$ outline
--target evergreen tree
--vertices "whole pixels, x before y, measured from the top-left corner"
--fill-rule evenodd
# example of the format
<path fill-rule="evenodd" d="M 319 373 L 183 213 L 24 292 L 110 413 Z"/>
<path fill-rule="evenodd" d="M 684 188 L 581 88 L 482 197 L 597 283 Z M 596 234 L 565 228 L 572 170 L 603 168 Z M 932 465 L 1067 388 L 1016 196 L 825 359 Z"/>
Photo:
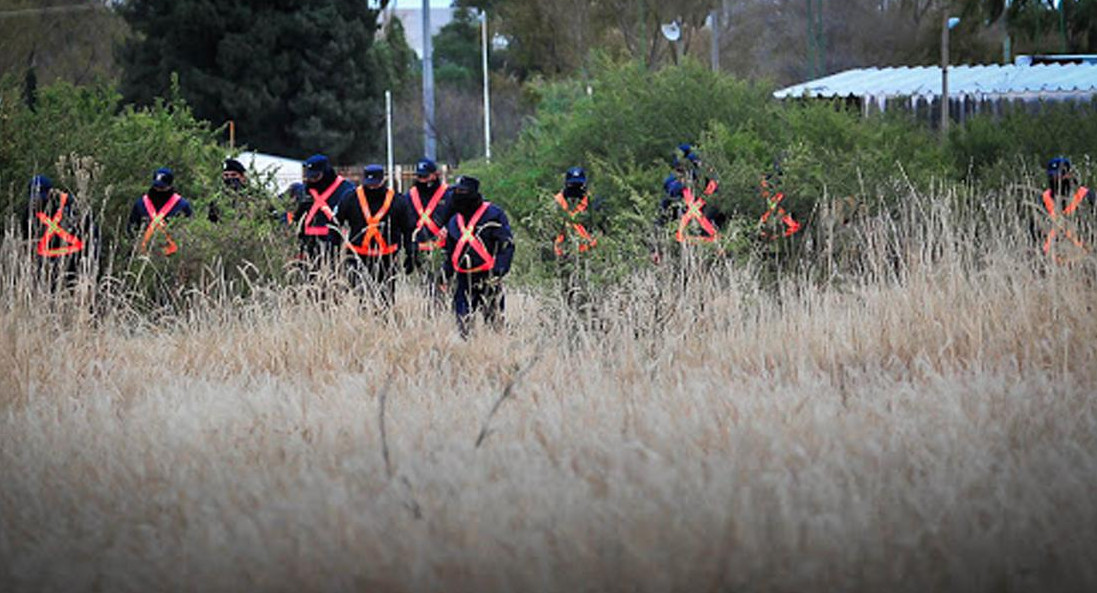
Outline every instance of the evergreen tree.
<path fill-rule="evenodd" d="M 378 54 L 373 49 L 379 14 L 389 1 L 365 2 L 358 0 L 180 0 L 168 3 L 151 0 L 130 0 L 119 9 L 136 34 L 120 51 L 124 69 L 123 90 L 127 100 L 149 105 L 168 92 L 172 72 L 178 72 L 182 94 L 198 116 L 217 125 L 233 119 L 240 140 L 259 150 L 296 157 L 319 151 L 345 162 L 360 159 L 382 143 L 383 93 L 392 84 L 390 68 L 377 63 Z"/>

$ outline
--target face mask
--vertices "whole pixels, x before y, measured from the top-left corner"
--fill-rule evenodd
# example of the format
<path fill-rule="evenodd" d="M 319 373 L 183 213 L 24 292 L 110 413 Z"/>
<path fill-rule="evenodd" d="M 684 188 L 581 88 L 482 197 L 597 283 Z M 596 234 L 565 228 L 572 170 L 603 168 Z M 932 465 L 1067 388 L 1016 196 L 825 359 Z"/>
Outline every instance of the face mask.
<path fill-rule="evenodd" d="M 479 196 L 471 193 L 463 192 L 455 192 L 453 195 L 453 204 L 456 211 L 466 216 L 473 214 L 480 202 Z"/>

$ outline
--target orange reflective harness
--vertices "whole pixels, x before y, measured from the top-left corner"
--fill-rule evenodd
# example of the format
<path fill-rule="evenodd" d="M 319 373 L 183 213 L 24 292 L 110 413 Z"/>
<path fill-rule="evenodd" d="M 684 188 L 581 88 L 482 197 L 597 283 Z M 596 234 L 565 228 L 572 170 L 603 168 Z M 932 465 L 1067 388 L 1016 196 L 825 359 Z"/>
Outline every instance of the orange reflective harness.
<path fill-rule="evenodd" d="M 60 206 L 52 218 L 41 212 L 36 213 L 37 218 L 46 228 L 46 232 L 37 245 L 37 254 L 46 257 L 59 257 L 79 252 L 83 249 L 84 243 L 78 238 L 61 227 L 60 223 L 69 195 L 61 192 L 60 199 Z M 50 247 L 50 241 L 55 237 L 60 239 L 66 244 L 59 247 Z"/>
<path fill-rule="evenodd" d="M 141 252 L 147 252 L 149 244 L 157 230 L 162 230 L 167 243 L 161 252 L 165 255 L 171 255 L 179 249 L 167 229 L 166 219 L 181 199 L 180 194 L 173 194 L 158 213 L 147 194 L 142 197 L 144 207 L 150 220 L 146 228 L 141 245 Z"/>
<path fill-rule="evenodd" d="M 713 179 L 709 179 L 703 192 L 704 194 L 710 196 L 714 194 L 718 189 L 718 185 L 717 181 Z"/>
<path fill-rule="evenodd" d="M 1042 197 L 1045 208 L 1052 222 L 1052 227 L 1048 232 L 1043 247 L 1043 253 L 1050 255 L 1057 236 L 1061 233 L 1057 226 L 1059 215 L 1056 211 L 1055 199 L 1050 189 L 1044 192 Z M 1065 218 L 1070 216 L 1078 209 L 1089 190 L 1083 185 L 1075 193 L 1070 201 L 1061 213 Z M 1075 246 L 1083 251 L 1088 251 L 1088 246 L 1068 228 L 1063 228 L 1061 234 Z"/>
<path fill-rule="evenodd" d="M 759 220 L 758 225 L 764 238 L 771 239 L 777 238 L 763 228 L 773 215 L 777 214 L 781 222 L 785 226 L 784 237 L 788 237 L 798 232 L 801 228 L 800 223 L 795 220 L 780 204 L 786 196 L 781 191 L 774 195 L 770 194 L 768 182 L 763 178 L 761 183 L 762 189 L 762 197 L 767 201 L 768 207 Z"/>
<path fill-rule="evenodd" d="M 554 252 L 558 258 L 564 255 L 563 247 L 569 226 L 573 229 L 579 237 L 578 251 L 583 254 L 597 245 L 597 241 L 583 225 L 577 221 L 577 217 L 587 210 L 589 203 L 588 196 L 584 195 L 581 201 L 573 210 L 569 208 L 568 202 L 562 193 L 557 193 L 554 200 L 568 216 L 570 220 L 554 241 Z"/>
<path fill-rule="evenodd" d="M 718 240 L 718 232 L 713 222 L 703 214 L 703 209 L 706 205 L 704 198 L 694 197 L 691 189 L 687 187 L 683 191 L 683 200 L 688 208 L 680 220 L 676 234 L 677 242 L 714 242 Z M 694 219 L 706 234 L 702 235 L 692 235 L 687 233 L 689 225 Z"/>
<path fill-rule="evenodd" d="M 444 182 L 436 189 L 425 209 L 422 204 L 417 187 L 413 187 L 409 193 L 410 198 L 418 216 L 418 220 L 415 230 L 417 234 L 424 226 L 436 239 L 419 243 L 418 250 L 423 251 L 431 251 L 442 248 L 445 242 L 446 232 L 445 228 L 440 228 L 435 222 L 432 217 L 448 187 Z"/>
<path fill-rule="evenodd" d="M 307 236 L 318 237 L 327 236 L 328 232 L 327 224 L 312 224 L 318 212 L 322 211 L 327 217 L 329 221 L 334 219 L 334 214 L 327 202 L 338 188 L 346 180 L 341 176 L 337 176 L 331 185 L 321 194 L 314 189 L 308 189 L 314 200 L 303 221 L 304 233 Z"/>
<path fill-rule="evenodd" d="M 476 226 L 490 205 L 490 202 L 483 202 L 478 209 L 469 220 L 467 224 L 463 215 L 459 213 L 455 217 L 460 234 L 451 258 L 451 262 L 455 271 L 459 273 L 476 273 L 488 271 L 494 267 L 495 257 L 491 255 L 481 239 L 475 235 Z M 470 247 L 483 261 L 481 265 L 470 268 L 461 267 L 460 262 L 464 257 L 466 247 Z"/>
<path fill-rule="evenodd" d="M 360 245 L 355 245 L 348 241 L 346 245 L 351 250 L 359 255 L 371 257 L 378 257 L 390 255 L 398 250 L 398 245 L 388 243 L 380 231 L 381 222 L 387 214 L 392 204 L 394 197 L 394 191 L 390 189 L 386 192 L 384 202 L 376 214 L 371 212 L 362 187 L 358 187 L 356 192 L 361 211 L 366 223 L 362 240 Z"/>

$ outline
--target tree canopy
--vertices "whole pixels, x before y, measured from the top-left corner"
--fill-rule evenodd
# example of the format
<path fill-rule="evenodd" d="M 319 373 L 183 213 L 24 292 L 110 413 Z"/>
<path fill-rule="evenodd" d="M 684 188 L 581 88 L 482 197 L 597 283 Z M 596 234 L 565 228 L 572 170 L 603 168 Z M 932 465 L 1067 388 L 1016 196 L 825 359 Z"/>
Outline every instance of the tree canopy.
<path fill-rule="evenodd" d="M 339 160 L 357 160 L 382 144 L 383 91 L 400 83 L 407 67 L 379 63 L 384 60 L 408 61 L 400 27 L 389 29 L 400 37 L 379 50 L 375 45 L 378 17 L 388 0 L 366 3 L 356 0 L 181 0 L 169 3 L 146 0 L 130 0 L 119 8 L 135 34 L 120 51 L 124 71 L 122 89 L 127 100 L 148 105 L 168 91 L 172 73 L 178 73 L 181 93 L 199 117 L 217 125 L 233 119 L 239 138 L 250 146 L 273 153 L 299 157 L 311 152 L 324 152 Z"/>

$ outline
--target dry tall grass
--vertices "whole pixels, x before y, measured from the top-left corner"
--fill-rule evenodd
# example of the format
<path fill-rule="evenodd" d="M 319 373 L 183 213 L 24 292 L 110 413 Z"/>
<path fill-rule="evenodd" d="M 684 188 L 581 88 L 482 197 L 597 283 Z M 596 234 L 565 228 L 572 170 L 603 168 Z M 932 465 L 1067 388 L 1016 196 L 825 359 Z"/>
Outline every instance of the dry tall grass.
<path fill-rule="evenodd" d="M 1004 196 L 942 196 L 913 196 L 898 220 L 867 219 L 844 231 L 860 248 L 851 258 L 820 245 L 809 273 L 769 282 L 751 265 L 723 268 L 673 291 L 662 273 L 643 271 L 599 299 L 606 326 L 588 330 L 547 294 L 512 287 L 507 332 L 479 332 L 463 343 L 447 314 L 432 315 L 414 290 L 403 286 L 391 315 L 362 315 L 354 302 L 319 303 L 301 288 L 268 289 L 243 301 L 215 288 L 191 295 L 176 317 L 147 318 L 127 310 L 117 285 L 79 287 L 73 299 L 48 298 L 33 286 L 10 246 L 0 262 L 0 591 L 131 591 L 760 591 L 1091 591 L 1097 589 L 1097 330 L 1092 261 L 1069 269 L 1042 265 Z M 835 236 L 823 217 L 821 238 Z M 987 206 L 957 210 L 955 202 Z"/>

